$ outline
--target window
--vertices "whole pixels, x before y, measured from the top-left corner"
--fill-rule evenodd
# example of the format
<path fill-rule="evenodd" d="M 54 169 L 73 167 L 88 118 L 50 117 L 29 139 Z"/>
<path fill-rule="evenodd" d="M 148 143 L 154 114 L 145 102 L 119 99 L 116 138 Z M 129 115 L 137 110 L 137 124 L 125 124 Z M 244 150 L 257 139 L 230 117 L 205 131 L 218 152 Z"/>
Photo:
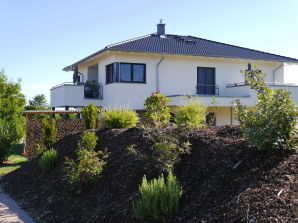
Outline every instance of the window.
<path fill-rule="evenodd" d="M 198 67 L 197 70 L 197 93 L 200 94 L 215 95 L 216 93 L 216 87 L 217 89 L 215 82 L 215 68 L 202 67 Z"/>
<path fill-rule="evenodd" d="M 125 63 L 114 63 L 106 66 L 106 83 L 120 82 L 141 83 L 145 83 L 146 81 L 146 66 L 145 64 Z"/>

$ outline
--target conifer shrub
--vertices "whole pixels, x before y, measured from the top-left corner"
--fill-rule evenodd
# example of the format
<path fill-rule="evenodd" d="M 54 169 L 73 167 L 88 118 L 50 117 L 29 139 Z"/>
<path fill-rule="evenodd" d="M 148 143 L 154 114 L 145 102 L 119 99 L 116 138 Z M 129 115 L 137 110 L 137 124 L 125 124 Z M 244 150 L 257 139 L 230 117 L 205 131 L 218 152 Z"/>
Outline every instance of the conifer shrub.
<path fill-rule="evenodd" d="M 66 171 L 65 180 L 70 184 L 84 185 L 89 183 L 93 183 L 100 179 L 102 175 L 103 168 L 106 163 L 105 159 L 107 158 L 107 154 L 101 151 L 97 152 L 94 150 L 97 144 L 98 139 L 94 132 L 84 132 L 81 137 L 77 152 L 76 150 L 77 159 L 67 159 L 65 163 L 65 167 Z"/>
<path fill-rule="evenodd" d="M 119 108 L 120 109 L 115 108 L 113 109 L 107 110 L 102 113 L 102 118 L 101 116 L 100 123 L 102 128 L 112 129 L 113 128 L 131 128 L 136 126 L 139 121 L 139 119 L 138 114 L 134 111 L 129 109 L 125 109 Z"/>
<path fill-rule="evenodd" d="M 82 108 L 82 115 L 84 122 L 85 128 L 88 129 L 95 129 L 97 127 L 98 115 L 99 111 L 97 107 L 95 106 L 93 102 L 91 102 L 89 106 L 85 107 Z"/>
<path fill-rule="evenodd" d="M 58 132 L 56 125 L 56 121 L 55 119 L 51 119 L 47 120 L 48 119 L 43 119 L 43 126 L 44 146 L 49 149 L 49 147 L 50 149 L 57 140 L 57 130 Z"/>
<path fill-rule="evenodd" d="M 39 159 L 38 163 L 41 169 L 45 172 L 50 171 L 55 165 L 57 163 L 58 157 L 57 151 L 54 149 L 48 149 L 50 150 L 46 150 Z"/>
<path fill-rule="evenodd" d="M 165 181 L 163 174 L 158 178 L 148 182 L 146 176 L 144 176 L 141 184 L 139 187 L 139 191 L 141 195 L 140 200 L 136 202 L 133 206 L 133 211 L 136 217 L 139 218 L 148 219 L 156 221 L 163 221 L 165 220 L 176 212 L 179 206 L 179 201 L 182 195 L 182 188 L 174 175 L 171 171 Z"/>
<path fill-rule="evenodd" d="M 292 148 L 296 145 L 295 134 L 296 136 L 297 114 L 297 109 L 290 95 L 290 92 L 284 89 L 273 89 L 266 85 L 264 78 L 266 74 L 254 67 L 252 70 L 248 70 L 245 74 L 246 79 L 248 83 L 257 93 L 257 102 L 254 109 L 252 110 L 241 104 L 239 100 L 235 101 L 236 106 L 235 113 L 240 125 L 240 127 L 243 132 L 243 137 L 252 145 L 260 149 L 265 150 L 288 149 Z"/>
<path fill-rule="evenodd" d="M 177 125 L 179 127 L 191 129 L 198 128 L 202 127 L 204 125 L 206 117 L 206 107 L 201 105 L 200 101 L 194 100 L 190 100 L 186 105 L 182 105 L 178 107 L 175 111 L 174 121 Z"/>
<path fill-rule="evenodd" d="M 153 92 L 151 96 L 146 99 L 144 105 L 145 112 L 144 114 L 145 122 L 149 125 L 158 126 L 167 124 L 171 118 L 170 109 L 167 105 L 167 104 L 170 100 L 169 98 L 164 95 L 160 94 L 160 91 L 156 92 Z"/>

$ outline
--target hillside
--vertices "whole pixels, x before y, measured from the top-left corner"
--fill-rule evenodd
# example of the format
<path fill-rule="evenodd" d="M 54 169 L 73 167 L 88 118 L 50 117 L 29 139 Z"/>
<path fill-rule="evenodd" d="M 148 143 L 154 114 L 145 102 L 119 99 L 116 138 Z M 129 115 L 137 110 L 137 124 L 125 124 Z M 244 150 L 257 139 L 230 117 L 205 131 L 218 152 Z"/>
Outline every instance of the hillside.
<path fill-rule="evenodd" d="M 183 195 L 178 213 L 167 221 L 172 223 L 217 222 L 298 222 L 298 179 L 297 175 L 298 159 L 298 154 L 294 152 L 285 152 L 271 153 L 257 150 L 248 146 L 241 138 L 241 133 L 237 127 L 225 127 L 208 127 L 190 132 L 183 137 L 190 141 L 192 145 L 190 153 L 182 155 L 180 162 L 176 166 L 174 172 L 183 187 Z M 88 186 L 78 191 L 63 181 L 63 163 L 66 157 L 73 157 L 81 133 L 69 135 L 58 141 L 55 146 L 59 153 L 59 163 L 50 173 L 43 173 L 38 166 L 37 160 L 35 159 L 27 163 L 19 169 L 3 177 L 0 182 L 5 191 L 10 195 L 39 222 L 52 223 L 63 222 L 67 223 L 74 222 L 78 223 L 95 222 L 141 222 L 133 217 L 132 210 L 132 202 L 139 198 L 138 187 L 144 174 L 150 179 L 157 177 L 161 173 L 146 159 L 150 156 L 149 149 L 152 143 L 141 128 L 128 129 L 100 130 L 96 132 L 99 139 L 98 150 L 106 149 L 110 153 L 102 178 L 96 184 Z M 131 152 L 126 148 L 134 144 L 136 153 Z"/>

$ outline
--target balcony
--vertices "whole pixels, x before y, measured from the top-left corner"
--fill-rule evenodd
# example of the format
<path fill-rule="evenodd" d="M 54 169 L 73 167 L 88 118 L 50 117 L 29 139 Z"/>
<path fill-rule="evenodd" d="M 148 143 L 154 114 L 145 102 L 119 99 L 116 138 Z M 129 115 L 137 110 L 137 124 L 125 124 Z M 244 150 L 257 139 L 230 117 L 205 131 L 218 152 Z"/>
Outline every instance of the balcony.
<path fill-rule="evenodd" d="M 217 85 L 208 85 L 202 84 L 198 84 L 196 85 L 197 93 L 198 95 L 202 95 L 217 96 L 219 95 L 219 86 Z"/>
<path fill-rule="evenodd" d="M 255 90 L 251 89 L 251 87 L 245 83 L 237 83 L 235 84 L 231 84 L 227 85 L 225 91 L 224 95 L 231 97 L 249 97 L 253 99 L 254 100 L 256 99 L 257 95 Z M 268 82 L 267 85 L 274 89 L 284 89 L 288 90 L 291 94 L 291 96 L 296 104 L 298 104 L 298 85 L 281 83 L 276 83 Z"/>
<path fill-rule="evenodd" d="M 231 107 L 236 99 L 240 100 L 242 104 L 252 107 L 255 105 L 257 97 L 256 91 L 250 88 L 250 86 L 245 83 L 237 83 L 233 84 L 229 84 L 219 89 L 218 85 L 196 85 L 196 94 L 190 95 L 194 98 L 198 98 L 204 105 L 212 106 L 216 105 L 217 106 Z M 291 84 L 271 83 L 265 83 L 274 89 L 285 89 L 291 92 L 291 97 L 293 97 L 294 103 L 298 104 L 298 85 Z M 170 105 L 181 105 L 186 103 L 189 99 L 185 95 L 179 94 L 173 95 L 167 95 L 171 98 Z"/>
<path fill-rule="evenodd" d="M 81 83 L 75 84 L 70 82 L 66 82 L 53 87 L 50 91 L 51 107 L 81 107 L 89 105 L 92 100 L 96 106 L 100 106 L 102 105 L 103 93 L 103 85 L 101 84 L 87 82 L 89 83 Z"/>

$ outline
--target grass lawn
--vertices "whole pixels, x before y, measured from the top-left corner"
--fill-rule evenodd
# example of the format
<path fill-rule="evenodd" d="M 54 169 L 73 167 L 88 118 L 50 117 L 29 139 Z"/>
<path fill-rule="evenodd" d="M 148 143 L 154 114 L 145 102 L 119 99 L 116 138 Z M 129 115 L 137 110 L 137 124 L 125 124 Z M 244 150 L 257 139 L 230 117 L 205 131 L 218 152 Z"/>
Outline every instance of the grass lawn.
<path fill-rule="evenodd" d="M 15 170 L 23 165 L 27 160 L 27 158 L 21 155 L 20 155 L 23 149 L 23 144 L 18 144 L 14 149 L 13 154 L 9 156 L 7 161 L 5 163 L 0 165 L 0 177 L 9 173 Z"/>

